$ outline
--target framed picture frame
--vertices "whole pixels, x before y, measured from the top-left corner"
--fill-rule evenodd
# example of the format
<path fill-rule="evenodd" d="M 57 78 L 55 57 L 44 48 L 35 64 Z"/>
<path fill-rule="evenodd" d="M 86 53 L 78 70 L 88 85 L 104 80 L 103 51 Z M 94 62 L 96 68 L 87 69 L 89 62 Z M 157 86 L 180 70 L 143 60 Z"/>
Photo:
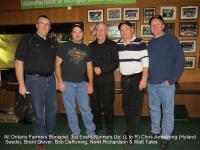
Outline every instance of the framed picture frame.
<path fill-rule="evenodd" d="M 121 8 L 107 8 L 107 21 L 112 21 L 121 20 Z"/>
<path fill-rule="evenodd" d="M 124 8 L 123 15 L 123 19 L 126 20 L 139 20 L 139 8 Z"/>
<path fill-rule="evenodd" d="M 120 38 L 121 37 L 120 32 L 118 29 L 118 24 L 115 24 L 111 25 L 107 25 L 108 31 L 108 36 L 107 34 L 108 38 Z"/>
<path fill-rule="evenodd" d="M 175 23 L 165 23 L 165 30 L 164 28 L 165 32 L 170 32 L 168 33 L 174 34 L 175 27 Z"/>
<path fill-rule="evenodd" d="M 144 23 L 149 23 L 149 19 L 154 15 L 155 15 L 156 11 L 156 8 L 144 8 Z"/>
<path fill-rule="evenodd" d="M 198 6 L 181 6 L 181 12 L 180 19 L 198 19 Z"/>
<path fill-rule="evenodd" d="M 153 37 L 152 33 L 151 32 L 150 25 L 144 24 L 142 25 L 141 26 L 141 36 L 144 37 Z"/>
<path fill-rule="evenodd" d="M 196 40 L 181 40 L 180 42 L 184 52 L 187 53 L 191 53 L 196 52 Z"/>
<path fill-rule="evenodd" d="M 98 9 L 100 10 L 88 10 L 88 22 L 103 22 L 103 9 Z"/>
<path fill-rule="evenodd" d="M 180 32 L 179 34 L 180 36 L 189 37 L 189 36 L 194 37 L 198 36 L 198 23 L 196 22 L 183 22 L 179 24 L 179 28 Z"/>
<path fill-rule="evenodd" d="M 192 56 L 187 57 L 189 56 L 185 57 L 185 63 L 184 68 L 187 69 L 195 69 L 195 58 L 196 57 Z"/>
<path fill-rule="evenodd" d="M 176 6 L 170 6 L 172 7 L 168 6 L 167 6 L 165 7 L 160 7 L 160 15 L 164 17 L 162 18 L 165 20 L 176 20 Z"/>

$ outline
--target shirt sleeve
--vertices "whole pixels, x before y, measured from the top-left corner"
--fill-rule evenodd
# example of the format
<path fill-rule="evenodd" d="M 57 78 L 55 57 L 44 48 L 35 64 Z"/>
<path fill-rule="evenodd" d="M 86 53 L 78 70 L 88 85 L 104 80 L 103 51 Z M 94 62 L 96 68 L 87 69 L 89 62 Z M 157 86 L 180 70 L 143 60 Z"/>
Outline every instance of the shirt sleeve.
<path fill-rule="evenodd" d="M 170 83 L 172 84 L 176 82 L 180 76 L 184 68 L 185 61 L 184 57 L 184 53 L 181 45 L 179 41 L 176 37 L 173 37 L 171 43 L 172 41 L 172 49 L 173 57 L 175 64 L 174 70 L 172 75 L 170 79 L 169 80 Z"/>
<path fill-rule="evenodd" d="M 91 52 L 91 48 L 86 46 L 86 50 L 87 56 L 86 61 L 88 62 L 92 61 Z"/>
<path fill-rule="evenodd" d="M 149 60 L 147 47 L 145 42 L 142 42 L 142 43 L 144 46 L 144 50 L 142 51 L 143 55 L 141 59 L 142 64 L 143 68 L 149 68 Z"/>
<path fill-rule="evenodd" d="M 64 56 L 64 48 L 63 47 L 64 43 L 57 46 L 57 51 L 56 56 L 60 57 L 62 60 Z"/>
<path fill-rule="evenodd" d="M 15 55 L 15 59 L 23 61 L 25 61 L 25 60 L 27 57 L 29 49 L 29 36 L 25 35 L 26 36 L 23 36 L 18 45 L 16 51 Z"/>

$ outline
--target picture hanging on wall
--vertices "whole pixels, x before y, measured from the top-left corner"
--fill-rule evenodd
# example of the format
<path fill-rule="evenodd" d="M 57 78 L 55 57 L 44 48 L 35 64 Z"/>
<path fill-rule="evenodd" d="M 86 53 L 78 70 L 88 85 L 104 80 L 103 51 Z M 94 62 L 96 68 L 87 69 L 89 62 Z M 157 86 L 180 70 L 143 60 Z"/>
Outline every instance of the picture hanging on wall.
<path fill-rule="evenodd" d="M 121 8 L 108 8 L 107 11 L 107 19 L 108 21 L 112 21 L 121 20 Z"/>
<path fill-rule="evenodd" d="M 141 25 L 141 36 L 144 37 L 152 37 L 153 36 L 151 32 L 150 25 Z"/>
<path fill-rule="evenodd" d="M 139 8 L 124 8 L 123 19 L 126 20 L 139 20 Z"/>
<path fill-rule="evenodd" d="M 183 22 L 185 23 L 180 23 L 179 29 L 180 31 L 180 36 L 189 36 L 194 37 L 198 36 L 198 23 L 196 22 Z"/>
<path fill-rule="evenodd" d="M 164 17 L 162 18 L 165 20 L 176 20 L 176 7 L 174 6 L 170 7 L 161 7 L 160 10 L 160 15 Z"/>
<path fill-rule="evenodd" d="M 176 23 L 165 23 L 165 31 L 170 33 L 173 34 L 174 34 L 175 24 Z"/>
<path fill-rule="evenodd" d="M 111 38 L 120 38 L 121 37 L 120 32 L 118 29 L 118 24 L 113 24 L 115 25 L 108 25 L 108 37 Z"/>
<path fill-rule="evenodd" d="M 184 19 L 197 19 L 198 17 L 198 6 L 182 6 L 181 9 L 181 17 L 179 18 Z"/>
<path fill-rule="evenodd" d="M 196 40 L 181 40 L 180 42 L 184 52 L 187 53 L 197 52 L 196 51 Z"/>
<path fill-rule="evenodd" d="M 97 10 L 88 10 L 88 22 L 103 22 L 103 10 L 101 9 Z"/>
<path fill-rule="evenodd" d="M 185 64 L 184 68 L 187 69 L 194 69 L 195 67 L 195 57 L 185 57 Z"/>
<path fill-rule="evenodd" d="M 144 23 L 149 23 L 149 19 L 154 15 L 155 15 L 156 11 L 156 9 L 154 8 L 144 8 Z"/>

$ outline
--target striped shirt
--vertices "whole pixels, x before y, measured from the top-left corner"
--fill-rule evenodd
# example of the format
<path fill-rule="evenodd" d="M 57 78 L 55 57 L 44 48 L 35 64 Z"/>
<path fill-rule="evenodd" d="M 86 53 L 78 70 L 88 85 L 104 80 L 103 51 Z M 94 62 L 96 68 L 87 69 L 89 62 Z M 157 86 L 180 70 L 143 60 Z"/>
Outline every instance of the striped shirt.
<path fill-rule="evenodd" d="M 122 75 L 129 75 L 136 74 L 142 72 L 142 71 L 144 67 L 147 68 L 149 67 L 149 61 L 147 48 L 146 44 L 143 40 L 139 38 L 133 37 L 130 44 L 124 45 L 123 40 L 123 39 L 118 40 L 117 43 L 119 46 L 119 68 Z"/>

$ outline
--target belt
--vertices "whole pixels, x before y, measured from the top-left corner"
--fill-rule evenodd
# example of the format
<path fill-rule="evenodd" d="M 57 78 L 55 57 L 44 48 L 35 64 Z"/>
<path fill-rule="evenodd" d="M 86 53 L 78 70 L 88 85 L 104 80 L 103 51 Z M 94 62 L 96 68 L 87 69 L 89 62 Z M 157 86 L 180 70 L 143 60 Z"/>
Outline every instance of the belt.
<path fill-rule="evenodd" d="M 29 73 L 29 72 L 25 74 L 29 75 L 33 75 L 41 77 L 48 77 L 52 75 L 52 73 Z"/>
<path fill-rule="evenodd" d="M 132 78 L 133 77 L 142 75 L 142 72 L 138 73 L 129 75 L 122 75 L 123 78 Z"/>

